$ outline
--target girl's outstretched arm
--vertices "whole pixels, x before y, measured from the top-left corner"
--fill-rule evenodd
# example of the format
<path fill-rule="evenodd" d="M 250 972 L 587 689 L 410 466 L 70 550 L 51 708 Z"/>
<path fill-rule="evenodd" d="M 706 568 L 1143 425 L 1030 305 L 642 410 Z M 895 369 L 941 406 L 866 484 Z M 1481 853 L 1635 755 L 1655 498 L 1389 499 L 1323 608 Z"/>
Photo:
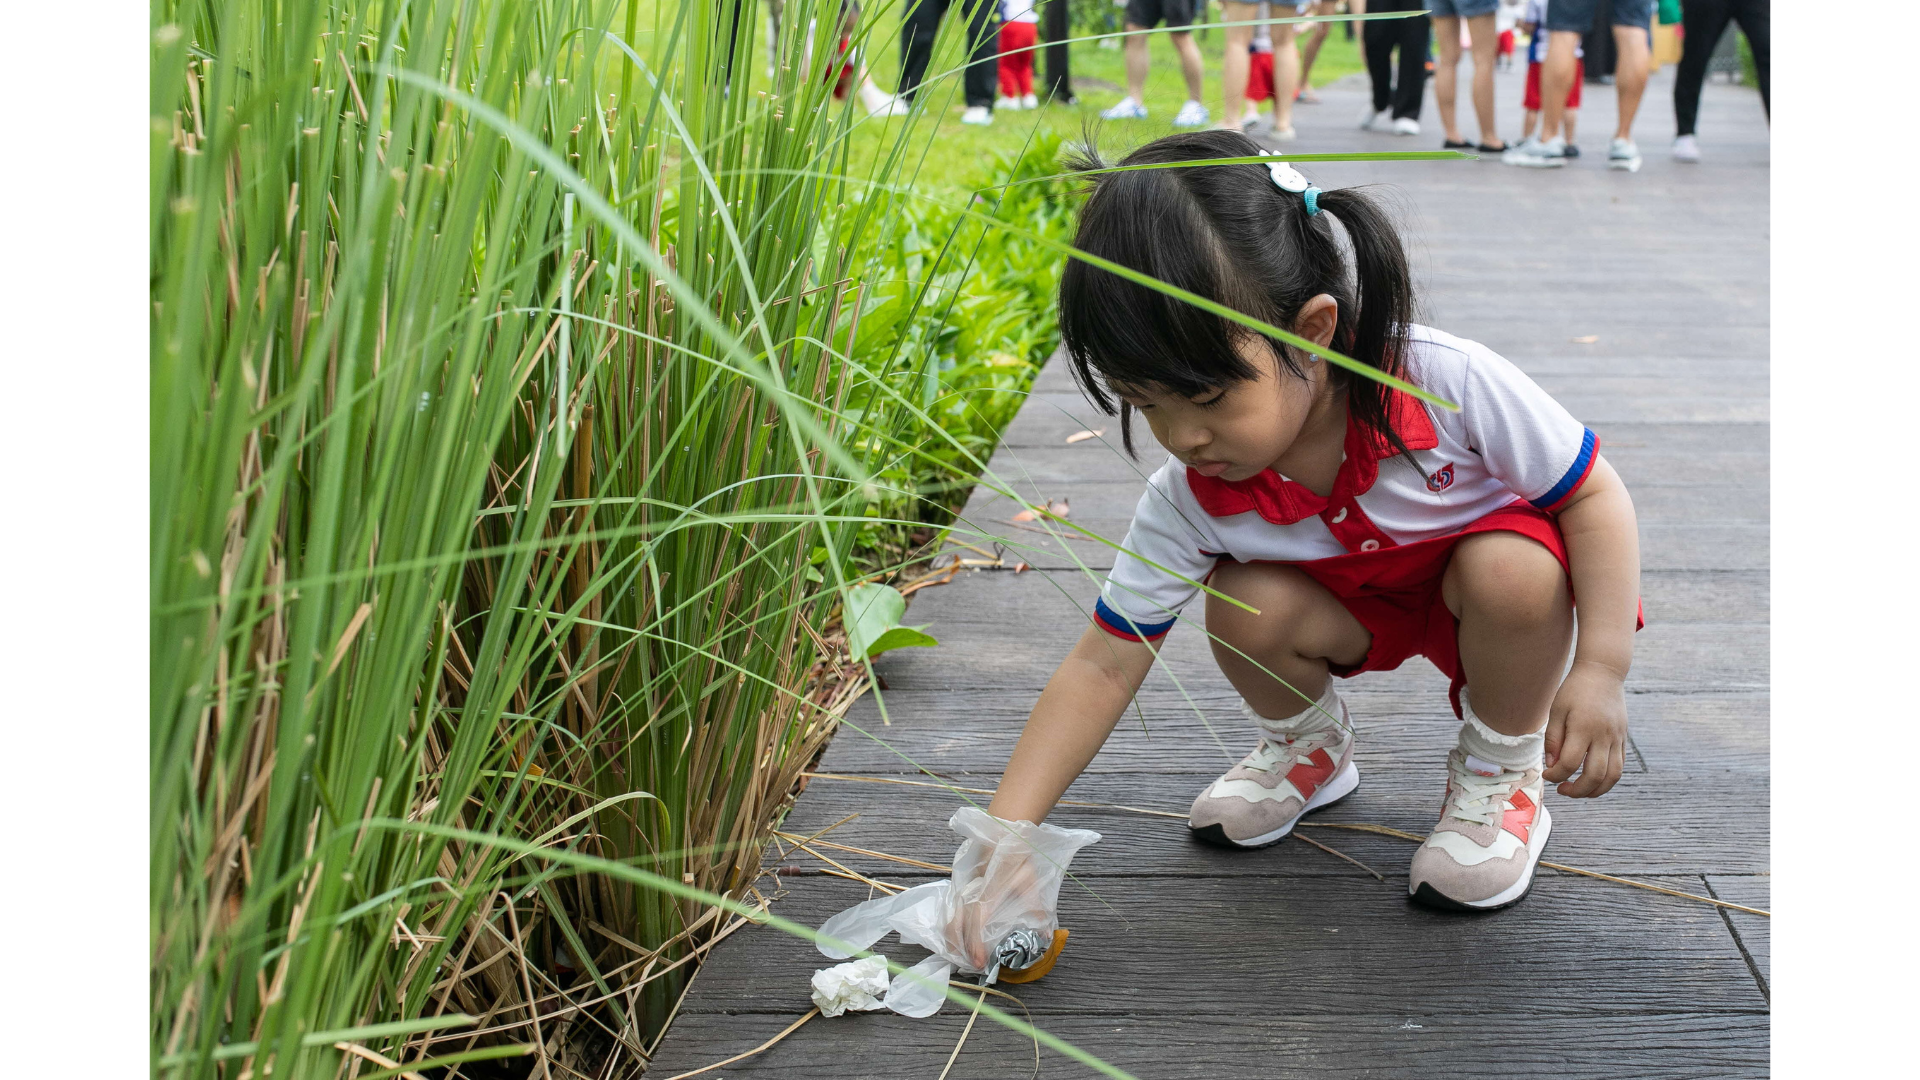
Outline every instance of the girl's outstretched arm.
<path fill-rule="evenodd" d="M 1596 460 L 1591 475 L 1557 516 L 1567 548 L 1573 588 L 1578 607 L 1578 628 L 1573 663 L 1553 702 L 1546 731 L 1544 779 L 1558 783 L 1561 795 L 1594 798 L 1611 788 L 1619 776 L 1626 751 L 1627 729 L 1623 686 L 1630 667 L 1639 607 L 1640 566 L 1636 517 L 1628 490 L 1604 457 Z"/>
<path fill-rule="evenodd" d="M 1155 657 L 1154 645 L 1118 638 L 1091 624 L 1049 681 L 1036 704 L 1009 761 L 988 812 L 1001 819 L 1041 822 L 1102 746 L 1150 670 Z"/>

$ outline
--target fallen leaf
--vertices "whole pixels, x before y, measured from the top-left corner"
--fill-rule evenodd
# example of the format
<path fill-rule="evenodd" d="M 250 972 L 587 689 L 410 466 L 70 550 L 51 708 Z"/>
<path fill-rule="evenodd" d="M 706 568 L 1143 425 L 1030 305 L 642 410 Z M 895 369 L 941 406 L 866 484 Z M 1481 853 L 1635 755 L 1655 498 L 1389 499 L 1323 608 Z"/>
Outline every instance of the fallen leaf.
<path fill-rule="evenodd" d="M 1070 509 L 1068 501 L 1064 498 L 1056 501 L 1050 501 L 1047 507 L 1049 513 L 1062 519 L 1070 517 Z"/>
<path fill-rule="evenodd" d="M 1585 335 L 1572 338 L 1572 343 L 1583 344 L 1591 344 L 1595 343 L 1599 340 L 1598 335 Z"/>
<path fill-rule="evenodd" d="M 1013 567 L 1013 572 L 1017 574 L 1031 569 L 1031 566 L 1025 562 L 1020 562 Z"/>
<path fill-rule="evenodd" d="M 1012 515 L 1011 521 L 1018 523 L 1030 522 L 1036 520 L 1036 513 L 1030 510 L 1024 510 Z"/>
<path fill-rule="evenodd" d="M 1071 515 L 1067 499 L 1049 500 L 1043 508 L 1023 510 L 1013 515 L 1009 521 L 1016 523 L 1032 522 L 1043 516 L 1065 519 Z"/>
<path fill-rule="evenodd" d="M 1073 444 L 1102 436 L 1107 432 L 1105 428 L 1089 430 L 1081 430 L 1067 437 L 1065 441 L 1068 444 Z"/>

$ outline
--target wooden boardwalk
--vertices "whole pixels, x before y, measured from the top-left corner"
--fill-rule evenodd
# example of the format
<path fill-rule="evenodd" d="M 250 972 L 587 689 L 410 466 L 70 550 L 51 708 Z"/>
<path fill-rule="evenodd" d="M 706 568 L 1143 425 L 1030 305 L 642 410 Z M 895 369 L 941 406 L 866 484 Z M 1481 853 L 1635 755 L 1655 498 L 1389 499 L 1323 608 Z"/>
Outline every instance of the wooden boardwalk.
<path fill-rule="evenodd" d="M 1756 94 L 1748 88 L 1709 85 L 1700 121 L 1710 163 L 1679 167 L 1665 155 L 1672 128 L 1670 69 L 1655 77 L 1637 127 L 1648 164 L 1635 176 L 1602 168 L 1615 100 L 1610 88 L 1587 86 L 1580 163 L 1557 173 L 1533 173 L 1489 162 L 1308 167 L 1323 187 L 1379 180 L 1400 188 L 1429 322 L 1506 354 L 1595 429 L 1640 509 L 1647 618 L 1629 687 L 1634 755 L 1620 784 L 1600 801 L 1553 799 L 1551 860 L 1764 908 L 1768 900 L 1768 141 Z M 1040 1026 L 1141 1077 L 1430 1076 L 1463 1068 L 1478 1076 L 1639 1077 L 1762 1076 L 1769 1066 L 1768 919 L 1543 868 L 1530 899 L 1505 913 L 1469 918 L 1410 907 L 1405 896 L 1410 842 L 1340 829 L 1302 830 L 1387 875 L 1385 883 L 1300 841 L 1239 854 L 1196 845 L 1178 820 L 1063 806 L 1053 821 L 1100 830 L 1106 839 L 1080 854 L 1060 904 L 1072 945 L 1049 978 L 1015 990 Z M 943 645 L 884 657 L 890 727 L 865 700 L 851 718 L 893 747 L 843 729 L 820 765 L 827 772 L 913 779 L 907 756 L 965 787 L 992 788 L 1036 694 L 1079 632 L 1110 554 L 1096 543 L 1059 543 L 1010 523 L 1011 505 L 982 490 L 966 517 L 1034 570 L 975 572 L 916 596 L 911 622 L 928 623 Z M 1199 631 L 1177 628 L 1131 715 L 1067 798 L 1183 812 L 1196 792 L 1253 744 Z M 1445 679 L 1420 660 L 1345 684 L 1357 725 L 1362 788 L 1317 820 L 1381 824 L 1423 834 L 1432 826 L 1457 725 L 1444 702 Z M 993 468 L 1030 500 L 1070 499 L 1072 520 L 1118 539 L 1158 452 L 1132 464 L 1117 452 L 1117 426 L 1081 400 L 1062 365 L 1051 365 L 1006 437 Z M 745 928 L 718 947 L 688 994 L 650 1074 L 667 1078 L 758 1046 L 808 1010 L 808 976 L 827 962 L 808 945 L 772 930 Z M 968 1015 L 952 1005 L 922 1021 L 880 1013 L 814 1020 L 770 1050 L 709 1077 L 939 1078 Z M 855 813 L 830 839 L 944 865 L 956 844 L 944 823 L 958 801 L 943 790 L 819 779 L 807 788 L 785 828 L 807 834 Z M 1430 100 L 1417 141 L 1355 131 L 1365 86 L 1350 80 L 1297 112 L 1301 151 L 1437 147 L 1441 136 Z M 797 853 L 776 911 L 813 926 L 868 892 Z M 1026 1077 L 1036 1068 L 1032 1043 L 983 1019 L 948 1074 L 956 1078 Z M 836 851 L 832 857 L 879 879 L 911 885 L 931 876 L 899 863 Z M 1502 129 L 1517 130 L 1520 72 L 1500 77 Z M 1050 1051 L 1039 1054 L 1041 1076 L 1093 1075 Z M 1110 441 L 1064 442 L 1073 431 L 1105 427 Z M 892 958 L 911 963 L 921 951 L 883 943 Z"/>

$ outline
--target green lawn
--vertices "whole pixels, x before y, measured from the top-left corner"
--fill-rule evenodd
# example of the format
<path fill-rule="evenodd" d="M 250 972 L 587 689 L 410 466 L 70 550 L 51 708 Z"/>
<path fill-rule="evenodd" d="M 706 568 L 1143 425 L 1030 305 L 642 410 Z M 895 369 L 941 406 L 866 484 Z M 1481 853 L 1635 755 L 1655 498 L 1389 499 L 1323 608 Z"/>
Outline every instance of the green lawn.
<path fill-rule="evenodd" d="M 907 162 L 897 180 L 912 180 L 925 188 L 960 188 L 984 173 L 984 165 L 999 153 L 1015 153 L 1038 129 L 1077 139 L 1088 124 L 1098 122 L 1098 112 L 1118 102 L 1125 92 L 1124 57 L 1117 38 L 1109 49 L 1096 42 L 1073 45 L 1071 66 L 1078 105 L 1050 105 L 1036 111 L 996 112 L 994 125 L 984 128 L 959 123 L 964 103 L 958 72 L 921 90 L 931 109 L 929 116 L 909 118 L 912 123 L 938 122 L 939 132 L 920 163 Z M 1102 148 L 1113 150 L 1133 146 L 1172 131 L 1171 120 L 1187 96 L 1174 48 L 1164 34 L 1150 37 L 1151 66 L 1145 99 L 1151 115 L 1148 120 L 1099 123 L 1098 133 Z M 1365 69 L 1357 40 L 1347 41 L 1342 26 L 1333 27 L 1310 75 L 1315 87 Z M 885 90 L 895 89 L 899 64 L 897 29 L 892 25 L 875 29 L 866 57 L 875 81 Z M 1220 64 L 1225 32 L 1203 29 L 1197 32 L 1205 69 L 1202 98 L 1217 120 L 1221 107 Z M 957 20 L 948 19 L 928 74 L 954 70 L 963 58 Z M 856 155 L 866 158 L 892 143 L 880 121 L 866 121 L 856 131 Z M 1043 93 L 1043 61 L 1036 61 L 1036 91 Z M 1310 111 L 1321 106 L 1296 106 Z M 1210 15 L 1218 22 L 1217 8 Z"/>

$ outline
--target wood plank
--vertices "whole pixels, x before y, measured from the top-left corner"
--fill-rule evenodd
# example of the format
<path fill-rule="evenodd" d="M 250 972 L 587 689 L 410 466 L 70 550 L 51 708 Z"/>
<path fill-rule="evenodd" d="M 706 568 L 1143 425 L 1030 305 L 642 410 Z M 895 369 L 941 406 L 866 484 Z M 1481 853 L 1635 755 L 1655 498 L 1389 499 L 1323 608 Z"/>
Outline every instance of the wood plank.
<path fill-rule="evenodd" d="M 1062 890 L 1059 912 L 1072 937 L 1059 965 L 1044 979 L 1013 990 L 1040 1022 L 1064 1015 L 1138 1014 L 1183 1017 L 1241 1014 L 1254 1001 L 1295 1016 L 1337 1017 L 1375 1011 L 1383 987 L 1418 1015 L 1471 1015 L 1484 1011 L 1463 1003 L 1484 1000 L 1489 986 L 1513 978 L 1526 987 L 1528 1016 L 1686 1012 L 1740 1014 L 1766 1007 L 1715 907 L 1601 883 L 1543 872 L 1527 902 L 1489 918 L 1463 918 L 1410 905 L 1403 885 L 1363 877 L 1263 878 L 1138 878 L 1126 883 L 1099 881 L 1100 900 L 1069 882 Z M 810 944 L 773 928 L 744 927 L 717 950 L 702 976 L 702 994 L 683 1005 L 683 1013 L 778 1011 L 794 1016 L 806 1009 L 810 973 L 831 963 Z M 813 875 L 781 879 L 787 891 L 772 910 L 809 927 L 867 897 L 867 887 L 839 878 Z M 897 962 L 911 964 L 927 953 L 890 937 L 876 947 Z M 1538 969 L 1544 960 L 1581 978 L 1542 978 Z M 1202 975 L 1232 971 L 1232 979 Z M 1387 939 L 1392 949 L 1368 947 Z"/>
<path fill-rule="evenodd" d="M 1609 794 L 1599 799 L 1568 799 L 1549 789 L 1546 803 L 1555 820 L 1549 858 L 1589 870 L 1620 875 L 1705 873 L 1748 874 L 1768 871 L 1769 796 L 1766 778 L 1736 771 L 1698 774 L 1629 771 Z M 1311 848 L 1290 844 L 1253 852 L 1210 848 L 1192 840 L 1183 820 L 1063 805 L 1048 820 L 1102 832 L 1106 839 L 1078 856 L 1074 870 L 1090 876 L 1186 875 L 1190 876 L 1351 875 L 1358 871 Z M 787 821 L 786 830 L 804 836 L 856 813 L 862 816 L 834 830 L 836 842 L 946 866 L 958 842 L 946 824 L 963 797 L 938 789 L 822 779 L 814 781 Z M 1431 753 L 1396 759 L 1362 743 L 1357 752 L 1362 779 L 1357 793 L 1315 815 L 1314 821 L 1377 824 L 1424 836 L 1434 825 L 1445 782 L 1445 726 L 1437 727 Z M 1067 799 L 1161 810 L 1184 815 L 1192 800 L 1226 765 L 1216 762 L 1186 774 L 1086 772 L 1068 789 Z M 1409 841 L 1344 830 L 1308 830 L 1308 835 L 1365 862 L 1403 884 L 1414 845 Z M 991 789 L 998 783 L 995 770 L 936 767 L 955 786 Z M 901 868 L 884 859 L 835 854 L 845 864 L 883 878 Z M 965 797 L 983 807 L 990 796 Z"/>
<path fill-rule="evenodd" d="M 942 769 L 996 773 L 1004 766 L 1034 704 L 1035 694 L 1022 691 L 990 691 L 958 696 L 945 691 L 895 690 L 870 695 L 858 703 L 848 719 L 887 745 L 856 733 L 832 742 L 819 767 L 830 772 L 908 775 L 916 771 L 909 759 Z M 1240 696 L 1218 676 L 1176 687 L 1160 682 L 1146 687 L 1090 766 L 1090 772 L 1169 772 L 1191 777 L 1219 771 L 1251 747 L 1255 729 L 1240 713 Z M 1653 693 L 1631 694 L 1627 702 L 1632 733 L 1650 770 L 1691 774 L 1728 770 L 1767 771 L 1769 699 L 1766 694 Z M 1385 690 L 1355 679 L 1341 688 L 1353 716 L 1362 764 L 1370 777 L 1405 768 L 1396 763 L 1406 759 L 1422 777 L 1452 743 L 1458 725 L 1442 695 L 1445 686 L 1437 677 L 1427 691 Z"/>
<path fill-rule="evenodd" d="M 1771 918 L 1732 911 L 1723 911 L 1723 915 L 1750 961 L 1762 993 L 1770 998 L 1770 932 Z M 1770 876 L 1745 876 L 1729 877 L 1716 875 L 1706 879 L 1713 895 L 1722 900 L 1771 911 Z"/>
<path fill-rule="evenodd" d="M 1157 1080 L 1219 1080 L 1223 1077 L 1324 1078 L 1426 1077 L 1450 1075 L 1472 1060 L 1478 1075 L 1551 1076 L 1564 1080 L 1682 1080 L 1768 1075 L 1768 1021 L 1763 1014 L 1689 1012 L 1527 1016 L 1501 1022 L 1483 1014 L 1459 1017 L 1411 1002 L 1406 1010 L 1333 1016 L 1302 1015 L 1282 1006 L 1250 1015 L 1246 1006 L 1182 1015 L 1159 1013 L 1045 1016 L 1039 1027 L 1139 1077 Z M 935 1017 L 912 1021 L 883 1011 L 814 1021 L 767 1053 L 710 1075 L 831 1080 L 900 1080 L 904 1077 L 935 1077 L 957 1043 L 968 1016 L 951 1003 Z M 665 1078 L 747 1051 L 767 1041 L 805 1010 L 683 1015 L 652 1073 Z M 1033 1042 L 983 1017 L 974 1026 L 949 1080 L 1020 1080 L 1034 1068 Z M 1045 1048 L 1039 1075 L 1050 1080 L 1100 1075 Z"/>

